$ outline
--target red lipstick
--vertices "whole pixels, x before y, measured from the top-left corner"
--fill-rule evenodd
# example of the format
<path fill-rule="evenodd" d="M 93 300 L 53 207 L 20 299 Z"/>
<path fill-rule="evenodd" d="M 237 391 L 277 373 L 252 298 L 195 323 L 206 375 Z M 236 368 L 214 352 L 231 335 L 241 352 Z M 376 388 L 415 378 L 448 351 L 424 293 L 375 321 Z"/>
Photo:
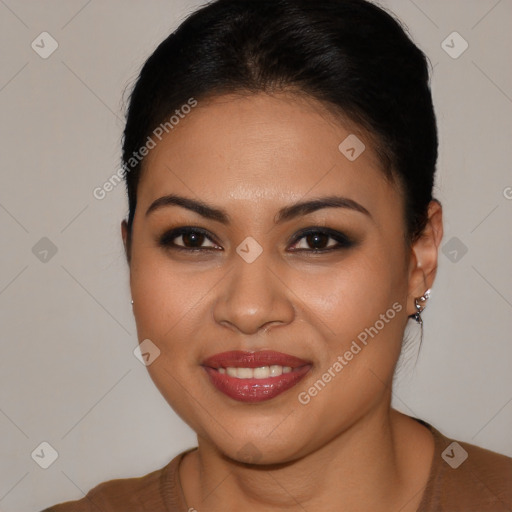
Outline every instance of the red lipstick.
<path fill-rule="evenodd" d="M 241 351 L 231 351 L 214 355 L 204 360 L 202 364 L 208 374 L 211 383 L 220 391 L 229 397 L 238 401 L 247 402 L 259 402 L 272 399 L 295 385 L 304 377 L 311 367 L 311 363 L 302 359 L 283 353 L 272 351 L 246 352 Z"/>

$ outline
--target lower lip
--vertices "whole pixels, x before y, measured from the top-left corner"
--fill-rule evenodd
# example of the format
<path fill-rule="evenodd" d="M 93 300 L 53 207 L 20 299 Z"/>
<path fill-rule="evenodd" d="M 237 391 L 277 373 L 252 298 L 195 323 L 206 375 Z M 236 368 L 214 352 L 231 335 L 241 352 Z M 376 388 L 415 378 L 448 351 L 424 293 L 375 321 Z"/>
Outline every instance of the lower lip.
<path fill-rule="evenodd" d="M 212 368 L 208 367 L 204 367 L 209 376 L 211 383 L 220 391 L 229 397 L 237 401 L 254 403 L 269 400 L 284 392 L 296 385 L 306 374 L 310 369 L 312 365 L 306 365 L 295 369 L 290 372 L 279 376 L 260 379 L 251 378 L 247 379 L 241 379 L 223 374 Z"/>

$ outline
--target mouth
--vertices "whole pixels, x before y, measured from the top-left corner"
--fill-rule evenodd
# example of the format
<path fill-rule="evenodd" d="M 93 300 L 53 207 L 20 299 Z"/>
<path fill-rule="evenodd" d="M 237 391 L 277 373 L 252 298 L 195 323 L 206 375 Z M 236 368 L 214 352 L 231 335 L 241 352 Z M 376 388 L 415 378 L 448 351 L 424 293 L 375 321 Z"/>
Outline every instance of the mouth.
<path fill-rule="evenodd" d="M 232 399 L 243 402 L 261 402 L 271 399 L 293 387 L 305 376 L 313 365 L 309 362 L 293 356 L 273 351 L 248 352 L 238 351 L 231 351 L 212 356 L 203 361 L 202 365 L 209 377 L 210 382 L 218 390 Z"/>

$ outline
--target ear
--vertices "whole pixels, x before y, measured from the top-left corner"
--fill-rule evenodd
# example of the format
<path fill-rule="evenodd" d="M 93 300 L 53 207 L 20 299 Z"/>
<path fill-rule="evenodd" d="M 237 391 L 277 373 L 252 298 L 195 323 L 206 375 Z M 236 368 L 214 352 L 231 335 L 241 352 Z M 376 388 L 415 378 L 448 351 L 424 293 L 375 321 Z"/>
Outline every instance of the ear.
<path fill-rule="evenodd" d="M 433 199 L 429 204 L 428 209 L 428 220 L 423 232 L 416 242 L 412 246 L 411 251 L 409 269 L 409 279 L 407 309 L 407 314 L 410 315 L 416 313 L 415 302 L 415 298 L 421 297 L 426 290 L 432 287 L 436 275 L 438 263 L 438 251 L 443 235 L 442 205 L 437 199 Z"/>
<path fill-rule="evenodd" d="M 130 264 L 131 246 L 130 242 L 131 240 L 131 236 L 129 235 L 129 231 L 127 221 L 123 220 L 121 224 L 121 231 L 125 254 L 128 264 Z"/>

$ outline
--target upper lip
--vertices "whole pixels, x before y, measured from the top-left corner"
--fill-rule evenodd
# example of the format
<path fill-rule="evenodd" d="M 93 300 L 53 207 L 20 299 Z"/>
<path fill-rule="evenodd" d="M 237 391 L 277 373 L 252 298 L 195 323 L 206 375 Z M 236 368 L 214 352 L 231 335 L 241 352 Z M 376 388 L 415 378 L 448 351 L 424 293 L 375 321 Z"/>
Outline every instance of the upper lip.
<path fill-rule="evenodd" d="M 267 350 L 254 352 L 240 351 L 230 351 L 216 354 L 207 358 L 203 361 L 202 365 L 216 369 L 222 367 L 222 368 L 233 367 L 254 368 L 273 365 L 288 366 L 292 368 L 296 368 L 307 365 L 311 363 L 297 357 L 279 352 Z"/>

